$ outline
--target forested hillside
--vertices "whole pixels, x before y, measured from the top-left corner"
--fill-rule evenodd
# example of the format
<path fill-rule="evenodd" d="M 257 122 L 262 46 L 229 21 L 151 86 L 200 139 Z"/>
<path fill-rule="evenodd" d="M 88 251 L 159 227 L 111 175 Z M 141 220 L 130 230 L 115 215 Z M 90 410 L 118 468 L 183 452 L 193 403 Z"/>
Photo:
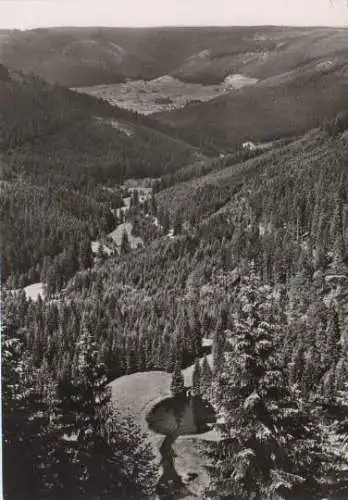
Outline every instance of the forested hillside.
<path fill-rule="evenodd" d="M 173 500 L 199 498 L 206 500 L 342 500 L 348 497 L 348 193 L 347 30 L 274 28 L 143 29 L 61 28 L 4 34 L 0 42 L 0 56 L 10 67 L 0 66 L 0 148 L 1 292 L 4 500 Z M 150 117 L 111 106 L 107 102 L 60 86 L 93 84 L 155 78 L 166 74 L 193 84 L 222 84 L 236 77 L 249 78 L 249 86 L 228 89 L 216 99 Z M 26 285 L 36 286 L 42 293 L 30 299 Z M 197 412 L 209 415 L 197 423 Z"/>
<path fill-rule="evenodd" d="M 348 61 L 346 52 L 335 58 L 323 58 L 306 61 L 294 70 L 270 76 L 251 86 L 246 86 L 237 90 L 227 92 L 223 95 L 205 103 L 192 103 L 182 109 L 157 115 L 163 122 L 171 125 L 190 143 L 211 151 L 234 151 L 236 147 L 245 141 L 264 142 L 302 134 L 332 118 L 344 108 L 348 95 L 346 80 Z"/>
<path fill-rule="evenodd" d="M 319 494 L 344 499 L 348 485 L 346 453 L 348 389 L 348 312 L 347 308 L 348 276 L 347 246 L 348 236 L 347 119 L 344 113 L 331 122 L 292 143 L 229 167 L 222 164 L 206 175 L 160 191 L 150 202 L 140 202 L 134 194 L 127 219 L 137 223 L 138 231 L 147 235 L 145 248 L 131 251 L 125 239 L 120 254 L 84 264 L 59 294 L 59 286 L 44 301 L 28 302 L 24 293 L 14 294 L 4 289 L 4 323 L 9 337 L 20 335 L 24 350 L 30 354 L 34 369 L 47 373 L 58 385 L 74 379 L 79 350 L 89 334 L 94 340 L 95 359 L 104 367 L 105 381 L 136 372 L 163 370 L 173 373 L 180 387 L 180 370 L 205 354 L 203 339 L 213 339 L 213 375 L 204 393 L 216 410 L 222 439 L 206 449 L 210 481 L 202 498 L 270 498 L 277 493 L 279 497 L 315 499 Z"/>
<path fill-rule="evenodd" d="M 140 347 L 145 342 L 139 342 L 138 335 L 144 340 L 150 335 L 151 343 L 155 342 L 154 331 L 167 332 L 174 349 L 178 348 L 172 332 L 179 330 L 187 339 L 179 344 L 185 353 L 194 353 L 195 321 L 203 322 L 208 329 L 203 336 L 210 336 L 209 321 L 218 322 L 219 299 L 209 294 L 211 280 L 223 279 L 224 273 L 241 272 L 253 262 L 263 281 L 273 286 L 285 287 L 291 306 L 296 307 L 290 299 L 297 301 L 296 314 L 307 312 L 306 305 L 313 307 L 313 301 L 321 300 L 323 308 L 328 300 L 340 298 L 336 294 L 344 284 L 346 268 L 345 249 L 347 235 L 346 176 L 347 147 L 343 139 L 329 137 L 325 131 L 317 131 L 285 150 L 250 161 L 252 171 L 248 168 L 249 162 L 239 168 L 237 176 L 233 167 L 205 180 L 206 198 L 199 189 L 195 198 L 189 188 L 186 192 L 190 204 L 178 211 L 171 210 L 170 203 L 175 203 L 175 189 L 179 194 L 183 188 L 179 185 L 171 189 L 170 197 L 165 191 L 159 193 L 157 213 L 159 221 L 166 218 L 165 213 L 169 209 L 169 226 L 175 229 L 173 238 L 164 234 L 144 248 L 117 258 L 110 258 L 101 266 L 77 274 L 63 296 L 75 300 L 81 296 L 91 310 L 95 332 L 99 331 L 105 343 L 99 343 L 114 352 L 109 335 L 110 321 L 122 336 L 129 336 L 128 341 Z M 199 300 L 200 293 L 211 303 L 206 311 Z M 125 346 L 124 341 L 115 340 L 129 356 L 132 350 Z M 140 217 L 143 209 L 139 208 L 132 215 Z M 339 310 L 341 321 L 345 321 L 345 311 Z M 177 321 L 185 323 L 186 327 L 176 328 Z M 121 305 L 124 299 L 127 304 L 127 314 Z M 166 319 L 167 325 L 161 325 L 162 314 Z M 63 352 L 58 347 L 51 351 L 57 354 Z M 214 295 L 218 296 L 219 287 L 215 286 Z M 109 301 L 112 314 L 108 317 Z M 177 206 L 183 206 L 181 197 Z M 34 336 L 30 335 L 30 342 L 34 342 Z M 129 328 L 134 331 L 134 336 L 129 333 Z M 138 351 L 134 359 L 141 357 Z M 153 369 L 159 366 L 153 361 Z M 55 308 L 54 303 L 46 306 Z M 145 308 L 141 314 L 142 302 Z M 99 308 L 105 299 L 104 307 Z M 166 340 L 163 347 L 168 348 Z"/>
<path fill-rule="evenodd" d="M 13 69 L 38 74 L 53 84 L 57 83 L 97 95 L 127 108 L 155 112 L 159 104 L 168 103 L 167 111 L 157 113 L 158 123 L 167 124 L 183 140 L 217 157 L 221 152 L 232 153 L 245 141 L 262 142 L 302 134 L 334 117 L 344 107 L 347 100 L 348 30 L 343 28 L 298 28 L 261 26 L 255 27 L 159 28 L 136 29 L 118 28 L 71 28 L 39 29 L 22 32 L 16 31 L 0 39 L 0 62 Z M 166 93 L 160 94 L 163 82 L 167 83 Z M 177 99 L 178 88 L 183 94 L 182 99 Z M 132 81 L 136 86 L 129 92 Z"/>
<path fill-rule="evenodd" d="M 23 285 L 40 280 L 44 260 L 51 259 L 59 254 L 64 273 L 70 278 L 77 269 L 81 269 L 81 248 L 87 248 L 91 240 L 114 229 L 117 221 L 112 211 L 123 204 L 117 185 L 122 184 L 123 180 L 130 177 L 156 177 L 196 161 L 200 156 L 198 151 L 169 135 L 170 130 L 157 124 L 152 120 L 126 111 L 111 107 L 106 103 L 84 95 L 79 95 L 59 86 L 51 86 L 35 76 L 29 76 L 0 67 L 0 133 L 1 201 L 3 280 L 12 275 L 12 286 Z M 113 192 L 106 190 L 107 186 L 116 188 Z"/>
<path fill-rule="evenodd" d="M 38 29 L 24 32 L 14 31 L 0 40 L 0 62 L 15 70 L 37 73 L 51 83 L 58 83 L 104 97 L 131 109 L 145 109 L 151 113 L 151 102 L 154 110 L 163 97 L 156 98 L 157 85 L 162 78 L 167 79 L 168 91 L 163 100 L 170 103 L 169 110 L 156 115 L 163 124 L 170 125 L 183 140 L 217 157 L 220 152 L 232 153 L 245 141 L 261 142 L 302 134 L 334 117 L 345 105 L 347 97 L 348 30 L 343 28 L 301 28 L 260 26 L 256 27 L 155 28 L 139 29 L 115 28 L 72 28 Z M 112 87 L 112 83 L 138 82 L 140 86 L 127 96 L 126 87 Z M 216 86 L 208 99 L 200 97 L 203 87 Z M 177 87 L 182 89 L 184 102 L 179 106 L 176 101 Z M 154 86 L 142 86 L 143 82 L 152 82 Z M 196 85 L 197 98 L 192 97 Z M 122 92 L 125 99 L 118 100 Z"/>
<path fill-rule="evenodd" d="M 58 83 L 71 87 L 97 85 L 139 79 L 150 80 L 169 73 L 183 81 L 206 84 L 221 83 L 227 75 L 239 73 L 251 77 L 262 79 L 288 72 L 308 62 L 339 57 L 347 53 L 347 29 L 325 27 L 309 28 L 261 26 L 256 27 L 216 27 L 148 28 L 140 29 L 89 27 L 83 28 L 69 27 L 28 30 L 24 32 L 14 31 L 0 41 L 0 62 L 13 69 L 36 73 L 52 83 Z"/>

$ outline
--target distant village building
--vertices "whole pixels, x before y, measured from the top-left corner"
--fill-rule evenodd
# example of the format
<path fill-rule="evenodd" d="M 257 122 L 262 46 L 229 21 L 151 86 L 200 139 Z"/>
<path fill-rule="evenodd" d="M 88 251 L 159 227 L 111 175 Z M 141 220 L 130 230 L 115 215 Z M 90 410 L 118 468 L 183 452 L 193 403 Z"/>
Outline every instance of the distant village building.
<path fill-rule="evenodd" d="M 257 146 L 252 142 L 251 141 L 247 141 L 242 144 L 242 148 L 247 150 L 252 151 L 256 150 Z"/>
<path fill-rule="evenodd" d="M 253 151 L 266 151 L 272 148 L 275 142 L 271 141 L 262 143 L 254 143 L 251 141 L 247 141 L 243 143 L 242 142 L 242 147 L 244 150 Z"/>

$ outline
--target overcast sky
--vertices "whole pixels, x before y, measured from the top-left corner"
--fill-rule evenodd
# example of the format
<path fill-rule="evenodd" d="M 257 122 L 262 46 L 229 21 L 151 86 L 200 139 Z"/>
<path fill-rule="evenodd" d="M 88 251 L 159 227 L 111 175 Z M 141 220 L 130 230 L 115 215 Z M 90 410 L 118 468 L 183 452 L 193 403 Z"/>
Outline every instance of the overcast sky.
<path fill-rule="evenodd" d="M 17 28 L 22 29 L 46 26 L 147 26 L 180 25 L 260 25 L 265 24 L 288 25 L 329 25 L 348 26 L 348 7 L 345 0 L 0 0 L 0 28 Z"/>

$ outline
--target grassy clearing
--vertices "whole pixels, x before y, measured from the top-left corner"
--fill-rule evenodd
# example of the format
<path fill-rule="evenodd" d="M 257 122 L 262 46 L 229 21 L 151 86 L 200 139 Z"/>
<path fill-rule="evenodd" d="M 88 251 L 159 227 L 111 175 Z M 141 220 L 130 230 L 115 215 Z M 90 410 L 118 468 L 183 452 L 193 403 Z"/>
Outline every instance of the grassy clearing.
<path fill-rule="evenodd" d="M 131 415 L 135 419 L 142 430 L 146 431 L 148 427 L 146 420 L 149 411 L 159 402 L 171 397 L 171 392 L 170 388 L 171 380 L 171 374 L 163 371 L 151 371 L 149 372 L 140 372 L 118 378 L 113 381 L 109 384 L 112 394 L 112 398 L 119 409 L 125 416 Z M 183 370 L 184 379 L 186 387 L 191 387 L 192 383 L 192 375 L 194 366 L 193 365 Z M 211 364 L 212 362 L 212 354 L 206 357 Z"/>
<path fill-rule="evenodd" d="M 131 416 L 147 435 L 153 449 L 156 459 L 159 464 L 161 459 L 159 448 L 163 441 L 164 436 L 149 430 L 146 418 L 150 411 L 158 403 L 171 397 L 170 385 L 172 376 L 166 372 L 154 371 L 131 374 L 121 377 L 110 383 L 112 399 L 123 416 Z M 202 493 L 208 482 L 208 477 L 206 469 L 206 459 L 204 452 L 207 441 L 216 441 L 219 437 L 216 431 L 212 430 L 202 434 L 179 436 L 173 446 L 175 457 L 175 468 L 187 489 L 185 500 L 196 498 L 202 498 Z M 193 367 L 192 365 L 183 371 L 186 387 L 191 387 Z M 208 361 L 212 364 L 212 356 L 208 355 Z"/>
<path fill-rule="evenodd" d="M 38 282 L 27 286 L 24 289 L 27 299 L 31 299 L 33 301 L 37 301 L 38 299 L 39 294 L 43 300 L 44 296 L 44 285 L 42 282 Z"/>
<path fill-rule="evenodd" d="M 191 102 L 206 102 L 222 95 L 226 92 L 239 89 L 247 86 L 256 84 L 258 80 L 241 74 L 230 74 L 220 83 L 209 85 L 204 85 L 200 83 L 195 83 L 185 82 L 168 75 L 148 81 L 140 80 L 130 81 L 123 83 L 109 84 L 75 88 L 74 90 L 108 101 L 112 105 L 131 110 L 145 115 L 176 110 L 184 107 Z"/>

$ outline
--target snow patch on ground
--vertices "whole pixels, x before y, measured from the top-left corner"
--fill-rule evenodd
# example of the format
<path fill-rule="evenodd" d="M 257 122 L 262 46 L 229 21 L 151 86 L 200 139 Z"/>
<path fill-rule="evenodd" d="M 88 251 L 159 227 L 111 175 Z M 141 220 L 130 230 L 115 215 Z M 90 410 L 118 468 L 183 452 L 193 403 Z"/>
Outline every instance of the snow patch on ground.
<path fill-rule="evenodd" d="M 126 54 L 126 50 L 124 49 L 119 45 L 111 41 L 109 41 L 109 45 L 116 51 L 117 55 L 124 55 Z"/>
<path fill-rule="evenodd" d="M 253 38 L 254 41 L 265 41 L 269 40 L 269 37 L 265 35 L 256 33 Z"/>
<path fill-rule="evenodd" d="M 316 64 L 316 69 L 322 70 L 326 70 L 333 66 L 334 62 L 335 61 L 329 60 L 325 60 L 327 61 L 322 61 Z"/>
<path fill-rule="evenodd" d="M 144 245 L 144 241 L 141 237 L 133 236 L 132 231 L 133 224 L 129 222 L 125 222 L 120 224 L 111 232 L 106 237 L 106 239 L 111 239 L 117 247 L 121 247 L 122 237 L 124 232 L 127 233 L 131 248 L 134 249 Z M 131 179 L 119 188 L 127 189 L 131 195 L 134 191 L 138 191 L 140 203 L 144 203 L 145 200 L 150 199 L 152 192 L 152 188 L 147 186 L 142 186 L 138 185 L 139 181 L 138 180 L 134 181 Z M 104 254 L 109 256 L 114 252 L 107 244 L 103 243 L 99 240 L 91 241 L 91 246 L 93 254 L 97 254 L 100 244 L 102 244 Z M 113 210 L 113 213 L 119 218 L 121 214 L 125 214 L 129 211 L 131 203 L 131 196 L 123 197 L 124 206 Z M 154 219 L 154 225 L 159 226 L 158 219 Z M 105 188 L 111 190 L 113 188 Z"/>
<path fill-rule="evenodd" d="M 108 237 L 113 239 L 112 240 L 116 243 L 116 245 L 120 247 L 121 245 L 122 237 L 124 232 L 126 232 L 132 249 L 133 249 L 137 248 L 140 244 L 142 247 L 144 243 L 142 238 L 135 236 L 131 235 L 132 227 L 133 227 L 131 223 L 127 222 L 120 224 L 115 230 L 108 234 Z"/>
<path fill-rule="evenodd" d="M 105 238 L 113 240 L 114 244 L 119 248 L 121 245 L 123 234 L 126 231 L 131 248 L 131 249 L 135 249 L 139 247 L 144 245 L 144 240 L 140 237 L 134 236 L 131 234 L 133 225 L 129 222 L 125 222 L 117 226 L 117 228 L 108 234 Z M 107 245 L 102 243 L 98 240 L 91 242 L 91 246 L 93 254 L 97 254 L 99 249 L 99 245 L 102 244 L 103 250 L 105 254 L 109 256 L 113 253 L 112 249 Z"/>
<path fill-rule="evenodd" d="M 129 137 L 134 135 L 134 131 L 129 127 L 127 127 L 119 122 L 115 120 L 110 120 L 110 122 L 109 122 L 112 127 L 122 132 Z"/>
<path fill-rule="evenodd" d="M 348 130 L 346 130 L 341 136 L 342 139 L 346 141 L 347 139 L 348 141 Z"/>
<path fill-rule="evenodd" d="M 265 233 L 266 229 L 264 224 L 262 223 L 260 223 L 259 226 L 259 232 L 262 237 Z"/>
<path fill-rule="evenodd" d="M 33 301 L 37 301 L 38 299 L 39 294 L 43 300 L 44 296 L 44 285 L 41 281 L 36 283 L 32 284 L 25 287 L 24 289 L 26 296 L 27 299 L 31 299 Z"/>
<path fill-rule="evenodd" d="M 225 78 L 224 83 L 225 88 L 231 88 L 237 90 L 246 86 L 255 85 L 258 81 L 258 79 L 245 76 L 246 75 L 238 74 L 230 74 Z"/>
<path fill-rule="evenodd" d="M 155 226 L 160 228 L 161 226 L 157 217 L 153 217 L 153 223 Z"/>
<path fill-rule="evenodd" d="M 205 347 L 211 347 L 213 344 L 213 339 L 205 338 L 202 341 L 202 346 Z"/>
<path fill-rule="evenodd" d="M 99 250 L 99 246 L 101 245 L 104 253 L 105 254 L 109 256 L 112 254 L 112 250 L 106 245 L 97 240 L 91 242 L 91 246 L 93 254 L 97 254 Z"/>
<path fill-rule="evenodd" d="M 197 59 L 205 59 L 210 57 L 212 53 L 212 50 L 210 49 L 206 49 L 194 54 L 187 59 L 187 62 L 190 63 L 195 63 Z"/>
<path fill-rule="evenodd" d="M 258 227 L 259 229 L 260 236 L 262 236 L 266 233 L 270 233 L 271 232 L 273 228 L 272 223 L 268 223 L 260 222 Z"/>
<path fill-rule="evenodd" d="M 97 122 L 101 122 L 111 126 L 124 134 L 129 137 L 135 135 L 134 131 L 130 126 L 113 119 L 107 119 L 99 117 L 96 117 Z"/>
<path fill-rule="evenodd" d="M 130 206 L 131 198 L 129 197 L 125 197 L 127 198 L 123 198 L 124 206 L 120 208 L 117 208 L 115 212 L 118 217 L 119 217 L 121 213 L 123 214 L 129 210 Z"/>

